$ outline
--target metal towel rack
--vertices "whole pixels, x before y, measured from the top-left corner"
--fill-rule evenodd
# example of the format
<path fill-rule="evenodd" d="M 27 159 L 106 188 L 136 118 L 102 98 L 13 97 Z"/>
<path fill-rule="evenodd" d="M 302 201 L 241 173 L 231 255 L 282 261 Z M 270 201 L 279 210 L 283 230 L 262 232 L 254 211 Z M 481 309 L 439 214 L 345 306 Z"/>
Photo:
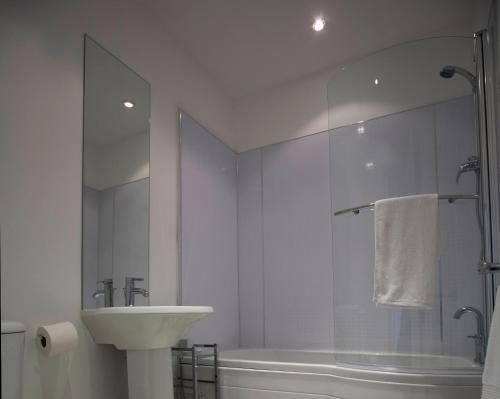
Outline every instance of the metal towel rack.
<path fill-rule="evenodd" d="M 500 273 L 500 263 L 488 262 L 483 260 L 479 262 L 478 267 L 478 272 L 485 274 L 490 273 Z M 438 195 L 438 200 L 445 200 L 451 203 L 455 202 L 457 200 L 479 200 L 480 197 L 477 195 Z M 355 207 L 342 209 L 334 213 L 335 216 L 350 213 L 357 215 L 364 209 L 369 209 L 374 207 L 375 203 L 371 201 L 371 203 L 362 205 Z"/>
<path fill-rule="evenodd" d="M 438 198 L 440 200 L 447 200 L 450 204 L 458 200 L 478 200 L 480 196 L 476 195 L 462 195 L 439 195 Z M 372 202 L 371 203 L 349 208 L 342 209 L 334 213 L 335 216 L 341 215 L 343 214 L 352 213 L 356 215 L 359 214 L 360 210 L 373 208 L 376 203 Z"/>

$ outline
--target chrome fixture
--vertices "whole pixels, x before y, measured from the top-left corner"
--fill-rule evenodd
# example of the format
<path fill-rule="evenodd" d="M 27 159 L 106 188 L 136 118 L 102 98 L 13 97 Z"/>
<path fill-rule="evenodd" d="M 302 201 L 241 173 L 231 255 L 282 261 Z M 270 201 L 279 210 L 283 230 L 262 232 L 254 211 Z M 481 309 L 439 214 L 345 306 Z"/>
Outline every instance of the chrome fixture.
<path fill-rule="evenodd" d="M 485 228 L 490 229 L 490 227 L 485 225 L 483 202 L 485 194 L 488 194 L 488 188 L 484 188 L 488 181 L 488 170 L 483 177 L 482 169 L 487 169 L 487 165 L 483 159 L 485 152 L 481 150 L 481 156 L 471 156 L 465 161 L 459 165 L 456 177 L 457 185 L 462 174 L 468 172 L 475 172 L 476 182 L 476 193 L 478 196 L 478 201 L 476 201 L 476 218 L 481 237 L 481 244 L 479 265 L 478 272 L 486 274 L 499 272 L 498 263 L 491 262 L 487 261 L 486 238 Z M 448 65 L 442 68 L 440 72 L 440 76 L 447 79 L 451 78 L 457 74 L 468 80 L 472 87 L 473 92 L 475 116 L 475 129 L 477 148 L 480 149 L 485 149 L 485 144 L 482 138 L 486 124 L 481 115 L 485 113 L 481 111 L 484 107 L 484 88 L 482 82 L 485 77 L 481 75 L 482 67 L 476 67 L 479 78 L 467 70 L 457 66 Z M 481 41 L 482 31 L 474 36 Z M 492 310 L 487 310 L 488 320 Z M 491 300 L 489 300 L 490 304 L 488 307 L 491 307 Z"/>
<path fill-rule="evenodd" d="M 145 297 L 149 297 L 149 291 L 143 288 L 135 288 L 135 281 L 144 281 L 144 279 L 142 278 L 126 277 L 125 282 L 124 294 L 125 296 L 125 306 L 135 306 L 135 295 L 139 294 Z"/>
<path fill-rule="evenodd" d="M 481 273 L 500 273 L 500 263 L 496 262 L 488 262 L 483 260 L 479 262 L 478 267 L 478 271 Z"/>
<path fill-rule="evenodd" d="M 475 76 L 470 72 L 463 68 L 456 66 L 449 65 L 444 67 L 443 67 L 441 71 L 440 72 L 440 76 L 447 79 L 451 78 L 456 74 L 460 75 L 469 81 L 474 91 L 475 89 L 476 91 L 477 84 L 477 80 Z"/>
<path fill-rule="evenodd" d="M 114 305 L 113 297 L 115 288 L 113 286 L 113 280 L 111 279 L 105 279 L 101 281 L 96 282 L 98 283 L 102 283 L 103 284 L 103 288 L 93 293 L 92 298 L 96 299 L 100 297 L 104 297 L 104 306 L 107 307 L 113 307 Z"/>
<path fill-rule="evenodd" d="M 338 211 L 334 212 L 334 216 L 338 216 L 344 214 L 351 213 L 351 212 L 355 215 L 359 214 L 361 210 L 366 209 L 373 209 L 376 203 L 372 202 L 370 203 L 361 205 L 355 207 L 342 209 Z M 456 194 L 458 195 L 438 195 L 438 200 L 445 200 L 449 202 L 449 203 L 453 203 L 457 200 L 475 200 L 479 199 L 479 196 L 474 194 L 468 195 Z"/>
<path fill-rule="evenodd" d="M 481 181 L 481 159 L 477 156 L 474 155 L 467 158 L 463 163 L 459 165 L 456 176 L 456 184 L 458 184 L 461 176 L 464 173 L 471 172 L 475 172 L 475 180 L 476 192 L 480 200 L 482 194 Z M 476 211 L 476 218 L 481 237 L 480 263 L 485 262 L 485 245 L 484 226 L 483 215 L 481 207 L 480 201 L 478 200 L 475 207 Z"/>
<path fill-rule="evenodd" d="M 463 315 L 467 313 L 471 313 L 475 315 L 476 319 L 476 334 L 467 337 L 474 339 L 475 345 L 475 355 L 474 362 L 482 366 L 484 363 L 486 348 L 486 338 L 484 322 L 484 317 L 482 313 L 477 309 L 473 307 L 463 307 L 457 310 L 454 315 L 454 319 L 460 319 Z"/>
<path fill-rule="evenodd" d="M 456 176 L 456 182 L 458 185 L 460 177 L 464 173 L 474 171 L 478 176 L 480 172 L 480 161 L 478 157 L 476 156 L 471 156 L 465 161 L 459 165 L 458 170 Z"/>

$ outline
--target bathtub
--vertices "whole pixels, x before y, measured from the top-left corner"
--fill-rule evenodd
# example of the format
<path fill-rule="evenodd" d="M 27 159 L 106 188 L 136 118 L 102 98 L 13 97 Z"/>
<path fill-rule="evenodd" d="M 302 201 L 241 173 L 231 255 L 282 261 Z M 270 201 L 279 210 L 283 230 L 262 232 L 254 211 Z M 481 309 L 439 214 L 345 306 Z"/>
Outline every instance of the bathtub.
<path fill-rule="evenodd" d="M 481 369 L 470 360 L 456 357 L 425 355 L 399 355 L 371 353 L 260 349 L 241 349 L 221 352 L 219 363 L 219 381 L 220 399 L 397 399 L 405 398 L 418 399 L 479 399 L 481 390 Z"/>

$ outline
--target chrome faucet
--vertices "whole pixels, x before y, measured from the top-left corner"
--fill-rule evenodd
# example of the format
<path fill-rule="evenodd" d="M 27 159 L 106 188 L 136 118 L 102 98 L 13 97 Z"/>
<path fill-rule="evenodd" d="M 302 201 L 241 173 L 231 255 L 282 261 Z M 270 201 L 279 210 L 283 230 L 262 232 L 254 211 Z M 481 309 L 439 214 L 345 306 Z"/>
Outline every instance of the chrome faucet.
<path fill-rule="evenodd" d="M 480 161 L 478 157 L 476 156 L 471 156 L 465 161 L 460 165 L 459 165 L 456 177 L 456 183 L 458 184 L 459 181 L 462 174 L 468 172 L 473 171 L 477 173 L 481 172 L 480 171 Z"/>
<path fill-rule="evenodd" d="M 142 278 L 126 277 L 125 282 L 124 294 L 125 296 L 125 306 L 135 306 L 135 295 L 139 294 L 145 297 L 149 297 L 149 291 L 143 288 L 135 288 L 135 281 L 144 281 L 144 279 Z"/>
<path fill-rule="evenodd" d="M 98 283 L 102 283 L 103 284 L 103 288 L 93 293 L 92 298 L 96 299 L 100 297 L 104 297 L 104 306 L 107 307 L 113 307 L 114 305 L 113 297 L 115 288 L 113 286 L 113 280 L 111 279 L 105 279 L 101 281 L 96 282 Z"/>
<path fill-rule="evenodd" d="M 459 319 L 466 313 L 473 313 L 476 318 L 476 334 L 467 337 L 474 339 L 475 345 L 475 355 L 474 362 L 480 365 L 484 364 L 485 355 L 486 351 L 486 337 L 484 323 L 484 317 L 482 313 L 477 309 L 473 307 L 463 307 L 457 310 L 454 315 L 454 319 Z"/>

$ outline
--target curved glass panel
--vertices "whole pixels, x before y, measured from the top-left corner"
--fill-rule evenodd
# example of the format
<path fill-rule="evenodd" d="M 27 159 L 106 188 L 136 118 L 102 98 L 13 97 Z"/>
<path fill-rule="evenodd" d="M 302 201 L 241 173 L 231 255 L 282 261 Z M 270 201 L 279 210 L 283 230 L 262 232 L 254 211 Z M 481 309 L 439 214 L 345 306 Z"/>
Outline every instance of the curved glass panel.
<path fill-rule="evenodd" d="M 380 199 L 426 193 L 453 194 L 476 194 L 476 173 L 465 173 L 456 181 L 458 167 L 468 158 L 477 154 L 474 99 L 471 82 L 457 74 L 447 80 L 439 75 L 445 65 L 455 65 L 473 72 L 473 39 L 445 37 L 412 42 L 381 51 L 341 69 L 328 85 L 331 160 L 332 166 L 332 206 L 334 212 L 370 203 Z M 456 310 L 464 306 L 472 306 L 482 311 L 484 297 L 481 277 L 475 269 L 480 255 L 480 236 L 474 199 L 452 202 L 440 201 L 439 227 L 440 231 L 440 249 L 434 305 L 430 310 L 377 307 L 373 302 L 374 235 L 373 212 L 367 208 L 356 214 L 349 212 L 333 217 L 334 309 L 334 346 L 336 351 L 363 352 L 364 356 L 345 355 L 339 361 L 359 365 L 398 369 L 460 369 L 481 370 L 473 360 L 476 354 L 473 340 L 466 336 L 476 333 L 476 321 L 471 313 L 457 320 L 453 317 Z M 439 367 L 425 359 L 438 359 Z"/>

